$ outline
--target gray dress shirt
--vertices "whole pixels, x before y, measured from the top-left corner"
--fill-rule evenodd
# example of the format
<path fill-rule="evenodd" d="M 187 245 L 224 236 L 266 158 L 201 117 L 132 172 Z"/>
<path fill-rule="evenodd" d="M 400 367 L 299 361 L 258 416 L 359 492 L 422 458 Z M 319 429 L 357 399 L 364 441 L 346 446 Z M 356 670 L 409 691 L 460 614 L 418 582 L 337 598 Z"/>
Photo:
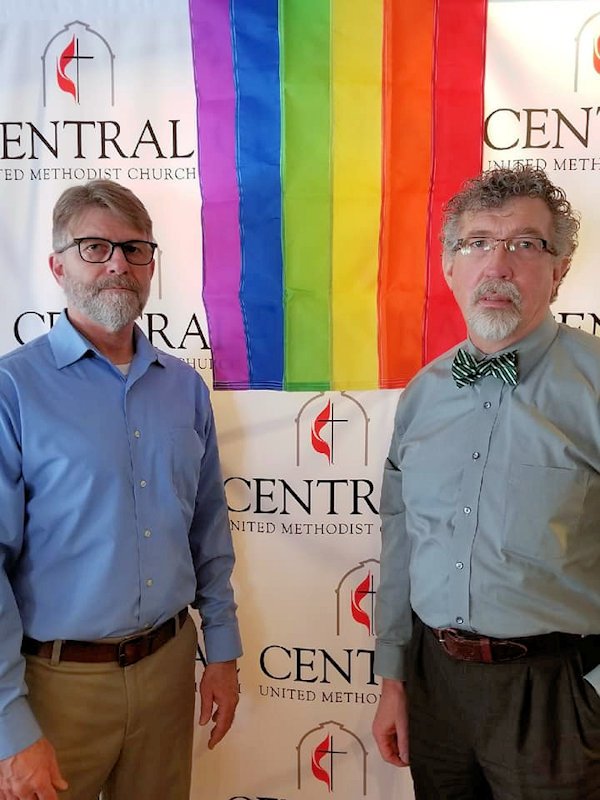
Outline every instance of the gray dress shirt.
<path fill-rule="evenodd" d="M 458 628 L 495 637 L 517 637 L 557 631 L 586 634 L 600 632 L 600 339 L 555 322 L 550 313 L 533 333 L 508 349 L 518 349 L 520 380 L 515 388 L 490 375 L 471 386 L 457 388 L 450 373 L 456 347 L 424 368 L 401 395 L 388 459 L 385 467 L 381 503 L 382 529 L 381 581 L 377 596 L 375 672 L 383 677 L 405 679 L 404 651 L 412 633 L 411 608 L 429 626 Z M 462 345 L 479 359 L 484 356 L 468 341 Z"/>

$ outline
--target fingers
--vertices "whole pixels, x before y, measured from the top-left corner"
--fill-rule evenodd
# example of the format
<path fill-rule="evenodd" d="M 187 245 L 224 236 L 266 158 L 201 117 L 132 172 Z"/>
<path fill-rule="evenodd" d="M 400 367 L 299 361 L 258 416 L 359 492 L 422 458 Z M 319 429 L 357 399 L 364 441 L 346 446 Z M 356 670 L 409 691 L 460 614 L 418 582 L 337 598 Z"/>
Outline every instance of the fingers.
<path fill-rule="evenodd" d="M 54 750 L 46 738 L 41 738 L 28 747 L 14 755 L 0 761 L 0 800 L 58 800 L 56 789 L 62 790 L 67 788 L 67 784 L 60 773 Z"/>
<path fill-rule="evenodd" d="M 399 725 L 396 729 L 396 744 L 398 757 L 400 761 L 400 766 L 408 766 L 410 761 L 409 756 L 408 723 L 406 722 Z"/>
<path fill-rule="evenodd" d="M 372 732 L 382 758 L 387 762 L 398 767 L 406 767 L 409 762 L 408 716 L 404 686 L 401 682 L 384 679 L 382 692 L 375 717 L 373 723 Z"/>
<path fill-rule="evenodd" d="M 201 725 L 207 724 L 211 718 L 215 725 L 211 731 L 208 746 L 212 750 L 222 739 L 231 727 L 234 717 L 239 698 L 239 688 L 236 663 L 233 659 L 232 661 L 211 663 L 206 666 L 200 686 L 201 704 L 200 717 L 199 721 Z M 213 715 L 213 706 L 217 707 Z"/>
<path fill-rule="evenodd" d="M 400 757 L 396 736 L 390 735 L 391 736 L 379 737 L 375 737 L 380 754 L 383 760 L 398 767 L 402 767 L 407 766 L 407 762 Z"/>
<path fill-rule="evenodd" d="M 408 765 L 408 743 L 406 740 L 399 742 L 399 733 L 393 722 L 385 729 L 382 729 L 378 720 L 373 726 L 373 735 L 382 759 L 391 764 L 398 767 L 403 767 Z"/>
<path fill-rule="evenodd" d="M 53 751 L 50 766 L 50 778 L 54 788 L 59 791 L 64 791 L 69 788 L 67 781 L 63 778 L 54 752 Z"/>
<path fill-rule="evenodd" d="M 213 696 L 212 692 L 205 688 L 201 682 L 200 689 L 200 711 L 199 724 L 203 726 L 207 724 L 210 721 L 213 707 Z"/>
<path fill-rule="evenodd" d="M 55 790 L 52 786 L 47 786 L 43 789 L 38 789 L 37 792 L 31 795 L 32 800 L 58 800 L 58 796 Z"/>
<path fill-rule="evenodd" d="M 377 742 L 380 755 L 383 760 L 397 767 L 407 767 L 409 762 L 401 758 L 398 753 L 397 746 L 393 743 L 381 742 Z"/>
<path fill-rule="evenodd" d="M 208 748 L 211 750 L 222 740 L 231 727 L 234 719 L 237 702 L 233 704 L 221 705 L 216 711 L 212 718 L 215 725 L 211 731 L 208 744 Z"/>

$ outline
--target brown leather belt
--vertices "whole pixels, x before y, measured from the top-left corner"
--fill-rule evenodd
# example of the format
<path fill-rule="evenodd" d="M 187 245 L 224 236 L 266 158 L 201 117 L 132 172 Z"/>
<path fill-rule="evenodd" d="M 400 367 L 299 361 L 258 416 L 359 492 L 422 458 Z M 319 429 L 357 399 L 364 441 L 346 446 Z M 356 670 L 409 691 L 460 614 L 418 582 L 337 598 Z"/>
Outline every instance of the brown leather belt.
<path fill-rule="evenodd" d="M 526 656 L 530 657 L 551 654 L 557 655 L 568 649 L 587 647 L 591 645 L 600 649 L 600 635 L 591 635 L 585 636 L 558 632 L 526 637 L 519 637 L 504 639 L 482 636 L 458 629 L 447 628 L 443 629 L 429 628 L 448 655 L 458 660 L 485 663 L 498 663 L 515 661 Z"/>
<path fill-rule="evenodd" d="M 95 663 L 116 661 L 122 667 L 130 666 L 157 651 L 172 638 L 183 625 L 188 615 L 188 611 L 186 607 L 174 617 L 168 620 L 156 628 L 143 633 L 126 638 L 117 643 L 90 642 L 73 640 L 65 640 L 61 643 L 59 660 L 63 661 Z M 22 653 L 47 658 L 52 657 L 55 644 L 53 641 L 41 642 L 25 636 L 22 645 Z"/>

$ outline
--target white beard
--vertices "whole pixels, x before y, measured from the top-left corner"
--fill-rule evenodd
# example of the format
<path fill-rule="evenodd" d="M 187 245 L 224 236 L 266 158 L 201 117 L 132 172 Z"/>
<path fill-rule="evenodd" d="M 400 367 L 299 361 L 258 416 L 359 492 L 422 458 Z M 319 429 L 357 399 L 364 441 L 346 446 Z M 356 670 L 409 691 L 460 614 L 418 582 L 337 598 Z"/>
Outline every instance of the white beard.
<path fill-rule="evenodd" d="M 478 337 L 490 341 L 501 341 L 513 334 L 521 321 L 521 295 L 517 288 L 508 281 L 497 279 L 490 279 L 479 285 L 473 295 L 467 319 L 468 328 Z M 476 304 L 482 297 L 490 294 L 494 294 L 499 297 L 506 297 L 512 301 L 512 306 L 498 309 L 481 307 Z"/>
<path fill-rule="evenodd" d="M 147 300 L 148 292 L 144 293 L 139 283 L 133 278 L 124 276 L 100 279 L 91 285 L 76 280 L 65 273 L 63 281 L 63 286 L 68 303 L 90 319 L 111 332 L 116 332 L 130 324 L 141 314 Z M 110 292 L 102 291 L 110 287 L 125 287 L 133 291 L 127 292 Z"/>

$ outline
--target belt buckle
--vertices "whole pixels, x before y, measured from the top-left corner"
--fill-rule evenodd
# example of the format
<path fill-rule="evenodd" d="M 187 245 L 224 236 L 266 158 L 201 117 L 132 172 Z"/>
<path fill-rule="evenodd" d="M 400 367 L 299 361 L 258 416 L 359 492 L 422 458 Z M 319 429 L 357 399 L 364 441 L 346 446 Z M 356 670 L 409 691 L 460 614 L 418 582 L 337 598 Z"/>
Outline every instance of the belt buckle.
<path fill-rule="evenodd" d="M 139 634 L 139 635 L 125 639 L 118 644 L 117 656 L 117 660 L 120 667 L 126 667 L 131 665 L 142 659 L 146 655 L 148 655 L 150 651 L 149 646 L 149 638 L 148 634 Z M 148 644 L 145 654 L 136 654 L 137 658 L 130 659 L 127 654 L 126 649 L 130 646 L 136 647 L 145 640 Z"/>

